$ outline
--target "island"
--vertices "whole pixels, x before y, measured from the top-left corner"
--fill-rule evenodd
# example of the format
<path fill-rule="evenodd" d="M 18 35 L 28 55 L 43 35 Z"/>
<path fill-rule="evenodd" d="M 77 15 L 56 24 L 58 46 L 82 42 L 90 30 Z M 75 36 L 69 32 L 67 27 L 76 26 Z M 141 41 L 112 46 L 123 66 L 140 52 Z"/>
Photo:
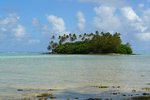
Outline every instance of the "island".
<path fill-rule="evenodd" d="M 77 35 L 75 34 L 65 34 L 61 36 L 58 36 L 58 37 L 54 35 L 51 37 L 51 42 L 49 44 L 47 49 L 48 49 L 50 53 L 55 54 L 109 54 L 113 53 L 118 54 L 132 54 L 132 49 L 130 43 L 126 43 L 124 44 L 122 43 L 121 34 L 116 32 L 117 33 L 112 34 L 109 32 L 101 32 L 97 31 L 94 33 L 87 34 L 87 33 Z"/>

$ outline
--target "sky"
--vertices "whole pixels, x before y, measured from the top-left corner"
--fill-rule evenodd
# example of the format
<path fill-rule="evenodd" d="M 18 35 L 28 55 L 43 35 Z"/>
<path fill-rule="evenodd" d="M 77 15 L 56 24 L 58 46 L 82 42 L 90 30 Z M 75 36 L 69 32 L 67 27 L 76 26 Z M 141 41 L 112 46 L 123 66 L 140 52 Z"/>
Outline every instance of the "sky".
<path fill-rule="evenodd" d="M 133 49 L 134 53 L 150 54 L 150 0 L 0 0 L 0 52 L 30 51 L 35 52 L 43 52 L 47 51 L 47 47 L 50 41 L 50 37 L 53 35 L 61 35 L 65 33 L 67 34 L 72 33 L 76 33 L 95 32 L 96 30 L 101 31 L 114 33 L 115 31 L 120 33 L 124 43 L 129 42 Z"/>

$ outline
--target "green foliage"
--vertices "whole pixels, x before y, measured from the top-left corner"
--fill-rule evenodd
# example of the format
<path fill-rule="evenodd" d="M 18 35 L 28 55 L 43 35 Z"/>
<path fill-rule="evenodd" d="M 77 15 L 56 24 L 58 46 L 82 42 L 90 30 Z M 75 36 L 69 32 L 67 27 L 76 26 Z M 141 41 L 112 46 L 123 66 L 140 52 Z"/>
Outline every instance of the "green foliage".
<path fill-rule="evenodd" d="M 132 50 L 130 46 L 131 45 L 125 44 L 121 44 L 118 49 L 117 53 L 124 54 L 132 54 Z"/>
<path fill-rule="evenodd" d="M 116 52 L 118 48 L 121 43 L 120 34 L 118 33 L 116 33 L 113 35 L 109 33 L 104 33 L 102 32 L 99 36 L 97 31 L 95 36 L 94 34 L 94 37 L 91 39 L 90 43 L 91 41 L 90 47 L 92 51 L 92 52 L 97 53 L 116 53 Z"/>
<path fill-rule="evenodd" d="M 101 32 L 100 34 L 97 30 L 94 35 L 94 33 L 89 33 L 91 34 L 84 33 L 83 35 L 79 35 L 80 41 L 75 41 L 77 38 L 76 34 L 71 34 L 67 35 L 59 36 L 59 44 L 55 42 L 52 41 L 49 45 L 48 48 L 50 51 L 51 49 L 53 53 L 64 54 L 90 54 L 88 53 L 97 54 L 111 53 L 128 54 L 132 54 L 132 50 L 129 43 L 125 44 L 122 44 L 122 41 L 120 37 L 120 33 L 118 33 L 112 34 L 108 32 L 107 33 Z M 68 40 L 67 39 L 71 40 L 69 41 L 71 42 L 64 42 Z"/>
<path fill-rule="evenodd" d="M 88 52 L 88 44 L 85 42 L 76 42 L 74 43 L 66 43 L 62 45 L 58 45 L 54 50 L 54 52 L 61 54 L 87 54 Z"/>

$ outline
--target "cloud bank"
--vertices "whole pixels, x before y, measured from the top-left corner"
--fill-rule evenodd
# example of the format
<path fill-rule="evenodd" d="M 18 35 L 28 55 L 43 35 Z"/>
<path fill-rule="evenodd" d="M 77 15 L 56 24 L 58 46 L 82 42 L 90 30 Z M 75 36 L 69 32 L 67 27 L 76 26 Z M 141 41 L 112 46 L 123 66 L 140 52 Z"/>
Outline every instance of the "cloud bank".
<path fill-rule="evenodd" d="M 25 38 L 25 37 L 27 33 L 25 27 L 22 25 L 21 25 L 19 21 L 20 17 L 14 14 L 8 14 L 10 15 L 0 18 L 0 36 L 3 37 L 10 37 L 6 39 L 8 39 L 12 37 L 14 37 L 14 38 L 19 40 Z"/>
<path fill-rule="evenodd" d="M 83 32 L 84 31 L 86 22 L 83 12 L 79 11 L 78 11 L 76 16 L 77 18 L 77 28 L 79 32 Z"/>
<path fill-rule="evenodd" d="M 53 15 L 49 15 L 48 17 L 47 15 L 47 19 L 50 24 L 51 24 L 52 28 L 52 32 L 60 34 L 64 34 L 66 32 L 66 28 L 65 23 L 63 19 L 63 18 Z"/>

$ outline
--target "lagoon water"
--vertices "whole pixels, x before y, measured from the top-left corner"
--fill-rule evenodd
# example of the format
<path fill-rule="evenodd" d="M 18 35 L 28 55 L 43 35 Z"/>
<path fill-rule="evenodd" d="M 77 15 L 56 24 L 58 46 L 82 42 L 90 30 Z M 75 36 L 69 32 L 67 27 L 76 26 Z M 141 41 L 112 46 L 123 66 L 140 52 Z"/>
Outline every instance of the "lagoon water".
<path fill-rule="evenodd" d="M 150 56 L 138 55 L 129 56 L 125 55 L 46 55 L 33 53 L 28 54 L 28 53 L 24 54 L 10 53 L 1 53 L 0 56 L 0 97 L 16 96 L 20 94 L 17 93 L 17 89 L 68 89 L 87 86 L 94 86 L 102 84 L 112 86 L 116 85 L 117 86 L 121 86 L 123 90 L 127 90 L 130 88 L 134 88 L 139 89 L 143 87 L 148 87 L 150 83 Z"/>

